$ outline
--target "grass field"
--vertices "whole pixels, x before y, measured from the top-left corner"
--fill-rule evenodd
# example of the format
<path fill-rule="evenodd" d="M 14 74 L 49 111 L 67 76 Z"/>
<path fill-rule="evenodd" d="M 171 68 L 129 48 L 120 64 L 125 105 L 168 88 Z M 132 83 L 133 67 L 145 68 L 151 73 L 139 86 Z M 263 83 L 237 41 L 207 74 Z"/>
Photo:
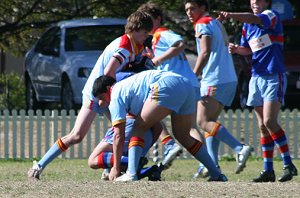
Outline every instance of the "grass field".
<path fill-rule="evenodd" d="M 120 183 L 105 181 L 100 181 L 101 171 L 89 169 L 87 165 L 87 160 L 64 160 L 58 159 L 53 161 L 44 171 L 40 181 L 34 182 L 27 180 L 27 170 L 32 166 L 31 161 L 0 160 L 0 197 L 119 197 L 123 198 L 128 197 L 166 197 L 170 198 L 201 197 L 300 197 L 300 176 L 295 177 L 292 181 L 281 183 L 277 182 L 273 183 L 255 184 L 250 180 L 258 175 L 262 167 L 262 160 L 258 160 L 251 158 L 247 163 L 246 169 L 239 175 L 234 174 L 235 166 L 235 161 L 225 160 L 220 161 L 220 165 L 223 171 L 229 177 L 229 182 L 225 183 L 211 182 L 206 182 L 206 179 L 191 179 L 197 167 L 198 163 L 194 160 L 176 160 L 172 167 L 162 173 L 162 182 L 150 182 L 146 180 L 128 183 Z M 278 178 L 282 172 L 281 170 L 282 161 L 275 161 L 275 170 Z M 298 169 L 300 166 L 300 160 L 294 161 Z"/>

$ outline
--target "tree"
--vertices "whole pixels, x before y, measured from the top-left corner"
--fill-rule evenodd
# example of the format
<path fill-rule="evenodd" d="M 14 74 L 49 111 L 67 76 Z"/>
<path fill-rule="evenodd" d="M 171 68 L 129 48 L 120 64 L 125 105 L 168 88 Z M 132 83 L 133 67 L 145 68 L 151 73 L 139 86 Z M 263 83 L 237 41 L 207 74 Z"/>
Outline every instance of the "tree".
<path fill-rule="evenodd" d="M 12 52 L 19 55 L 23 55 L 28 49 L 37 39 L 37 38 L 49 25 L 58 21 L 63 20 L 86 17 L 119 17 L 126 18 L 143 3 L 147 2 L 147 0 L 66 0 L 1 0 L 0 9 L 0 48 Z M 167 1 L 161 0 L 152 0 L 152 2 L 156 3 L 165 11 L 166 19 L 166 25 L 183 35 L 190 47 L 190 50 L 194 51 L 194 39 L 192 25 L 188 22 L 184 12 L 183 0 L 171 0 Z M 249 1 L 229 0 L 210 0 L 209 2 L 212 10 L 244 11 L 248 11 L 249 7 Z M 240 28 L 241 24 L 233 21 L 227 21 L 225 24 L 228 33 L 240 32 Z M 295 7 L 295 16 L 299 16 L 299 0 L 290 0 Z"/>

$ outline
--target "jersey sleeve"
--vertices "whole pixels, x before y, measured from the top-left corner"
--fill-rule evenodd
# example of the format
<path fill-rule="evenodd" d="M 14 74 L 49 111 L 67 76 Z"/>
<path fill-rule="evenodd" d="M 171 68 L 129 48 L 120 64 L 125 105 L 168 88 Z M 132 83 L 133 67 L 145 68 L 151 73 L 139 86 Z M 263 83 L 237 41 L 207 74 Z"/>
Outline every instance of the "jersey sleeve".
<path fill-rule="evenodd" d="M 205 35 L 206 36 L 211 36 L 212 34 L 212 33 L 211 29 L 210 29 L 208 24 L 204 23 L 198 23 L 197 25 L 196 23 L 195 30 L 195 36 L 196 38 L 200 38 L 200 37 Z"/>
<path fill-rule="evenodd" d="M 275 26 L 278 21 L 278 17 L 276 15 L 272 10 L 266 10 L 261 13 L 257 15 L 261 20 L 264 28 L 269 29 L 274 29 Z"/>
<path fill-rule="evenodd" d="M 113 126 L 114 126 L 121 123 L 126 122 L 126 109 L 125 104 L 121 97 L 117 96 L 119 95 L 115 93 L 117 92 L 112 92 L 110 106 L 109 104 L 109 109 L 111 116 L 112 127 Z"/>
<path fill-rule="evenodd" d="M 115 50 L 113 56 L 117 57 L 120 62 L 121 66 L 123 64 L 125 60 L 128 60 L 132 52 L 132 47 L 130 41 L 126 35 L 123 35 L 120 39 L 119 47 Z"/>
<path fill-rule="evenodd" d="M 172 47 L 175 43 L 179 41 L 183 41 L 183 38 L 179 35 L 174 32 L 169 30 L 170 31 L 165 31 L 161 33 L 161 39 L 160 37 L 161 42 L 165 44 L 165 45 L 169 45 L 166 47 Z"/>

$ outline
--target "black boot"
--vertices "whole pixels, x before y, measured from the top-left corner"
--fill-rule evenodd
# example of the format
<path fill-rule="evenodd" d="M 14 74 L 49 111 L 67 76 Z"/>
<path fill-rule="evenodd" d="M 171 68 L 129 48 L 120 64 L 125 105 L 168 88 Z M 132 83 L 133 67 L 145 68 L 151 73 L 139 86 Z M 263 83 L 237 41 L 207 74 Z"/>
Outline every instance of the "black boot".
<path fill-rule="evenodd" d="M 275 177 L 275 172 L 273 171 L 265 171 L 265 170 L 261 172 L 259 176 L 259 177 L 253 179 L 253 182 L 258 182 L 256 183 L 263 182 L 275 182 L 276 176 Z"/>
<path fill-rule="evenodd" d="M 291 180 L 293 177 L 294 176 L 298 175 L 298 172 L 295 166 L 293 165 L 295 164 L 291 164 L 287 166 L 286 165 L 283 169 L 283 173 L 282 176 L 277 180 L 280 182 L 285 182 Z"/>

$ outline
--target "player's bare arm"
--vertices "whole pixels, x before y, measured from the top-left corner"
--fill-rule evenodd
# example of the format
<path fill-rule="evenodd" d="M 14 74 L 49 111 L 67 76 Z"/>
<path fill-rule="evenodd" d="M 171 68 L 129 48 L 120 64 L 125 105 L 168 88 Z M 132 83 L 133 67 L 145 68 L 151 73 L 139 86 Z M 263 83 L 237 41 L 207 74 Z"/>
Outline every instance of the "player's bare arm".
<path fill-rule="evenodd" d="M 235 20 L 239 21 L 243 23 L 256 24 L 261 25 L 262 23 L 261 19 L 257 16 L 252 13 L 244 12 L 246 13 L 239 13 L 231 12 L 221 11 L 220 10 L 218 19 L 222 21 L 226 19 L 231 18 Z"/>
<path fill-rule="evenodd" d="M 157 66 L 161 64 L 161 63 L 175 56 L 176 56 L 182 52 L 186 47 L 186 46 L 182 40 L 180 41 L 178 41 L 171 46 L 165 53 L 160 56 L 156 57 L 153 58 L 152 61 L 156 67 Z"/>
<path fill-rule="evenodd" d="M 114 57 L 111 57 L 109 62 L 105 68 L 104 71 L 104 75 L 106 75 L 110 76 L 114 78 L 116 78 L 115 74 L 117 70 L 120 66 L 120 60 L 119 62 L 118 57 L 112 56 Z"/>
<path fill-rule="evenodd" d="M 120 174 L 120 164 L 121 158 L 123 151 L 124 144 L 125 138 L 125 121 L 114 126 L 114 132 L 113 147 L 114 163 L 113 167 L 111 170 L 109 177 L 110 180 L 115 180 Z"/>
<path fill-rule="evenodd" d="M 202 72 L 203 69 L 207 63 L 208 62 L 211 50 L 211 38 L 208 36 L 201 36 L 200 41 L 201 50 L 198 56 L 195 67 L 194 68 L 194 73 L 197 75 L 195 76 L 200 76 Z"/>
<path fill-rule="evenodd" d="M 249 48 L 245 48 L 247 47 L 236 45 L 238 44 L 229 43 L 228 49 L 229 53 L 233 54 L 237 54 L 245 56 L 247 55 L 251 55 L 252 53 L 251 49 Z"/>

